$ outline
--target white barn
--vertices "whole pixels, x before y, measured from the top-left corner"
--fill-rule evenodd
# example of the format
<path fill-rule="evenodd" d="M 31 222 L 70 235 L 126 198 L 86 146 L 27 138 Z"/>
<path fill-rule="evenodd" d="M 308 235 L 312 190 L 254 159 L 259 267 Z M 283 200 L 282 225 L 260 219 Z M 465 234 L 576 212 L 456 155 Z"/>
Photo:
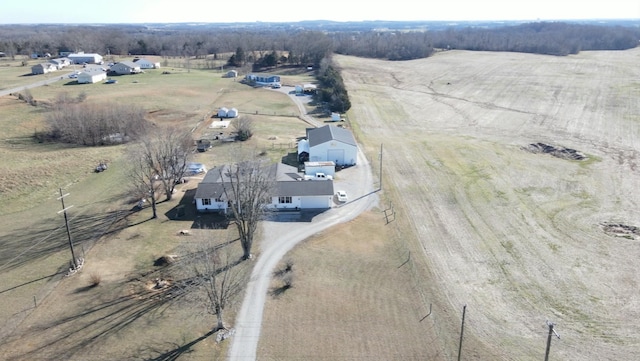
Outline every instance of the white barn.
<path fill-rule="evenodd" d="M 351 166 L 356 164 L 357 160 L 357 145 L 352 133 L 348 130 L 343 128 L 331 125 L 326 125 L 319 128 L 307 129 L 307 138 L 309 142 L 309 161 L 314 162 L 321 162 L 332 161 L 339 166 Z"/>
<path fill-rule="evenodd" d="M 103 64 L 103 58 L 101 55 L 93 53 L 74 53 L 67 56 L 71 63 L 80 64 L 84 63 L 91 64 Z"/>

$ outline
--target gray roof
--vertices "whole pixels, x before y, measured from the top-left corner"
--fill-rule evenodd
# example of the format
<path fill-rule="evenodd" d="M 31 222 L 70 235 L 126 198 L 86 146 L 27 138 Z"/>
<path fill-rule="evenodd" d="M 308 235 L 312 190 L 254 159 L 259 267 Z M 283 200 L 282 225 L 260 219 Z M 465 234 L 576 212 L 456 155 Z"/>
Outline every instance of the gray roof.
<path fill-rule="evenodd" d="M 297 168 L 280 163 L 277 163 L 270 166 L 269 172 L 274 175 L 277 183 L 274 192 L 273 196 L 309 196 L 334 195 L 333 180 L 301 180 L 305 177 L 298 172 Z M 221 176 L 229 166 L 218 166 L 209 170 L 199 185 L 196 191 L 195 198 L 201 199 L 206 198 L 212 199 L 221 198 L 224 194 L 224 185 Z"/>
<path fill-rule="evenodd" d="M 351 145 L 356 146 L 356 142 L 355 139 L 350 131 L 346 129 L 331 125 L 326 125 L 319 128 L 315 128 L 307 130 L 307 136 L 309 140 L 309 146 L 311 147 L 331 141 L 335 140 L 343 143 Z"/>
<path fill-rule="evenodd" d="M 329 196 L 334 194 L 333 180 L 299 180 L 301 181 L 278 182 L 277 187 L 277 196 Z"/>
<path fill-rule="evenodd" d="M 87 74 L 91 76 L 103 73 L 106 73 L 102 69 L 94 67 L 90 67 L 86 68 L 78 75 L 83 74 Z"/>
<path fill-rule="evenodd" d="M 132 61 L 122 61 L 116 64 L 122 64 L 130 68 L 138 68 L 139 66 Z"/>

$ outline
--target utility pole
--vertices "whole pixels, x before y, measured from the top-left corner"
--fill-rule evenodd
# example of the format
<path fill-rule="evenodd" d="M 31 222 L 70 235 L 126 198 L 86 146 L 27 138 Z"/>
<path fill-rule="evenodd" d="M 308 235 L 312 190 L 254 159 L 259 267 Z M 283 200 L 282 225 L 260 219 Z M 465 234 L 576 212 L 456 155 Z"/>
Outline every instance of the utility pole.
<path fill-rule="evenodd" d="M 59 189 L 60 193 L 60 197 L 57 199 L 60 199 L 62 204 L 62 210 L 58 212 L 58 214 L 62 212 L 64 215 L 65 223 L 68 239 L 69 244 L 72 256 L 73 267 L 74 271 L 78 269 L 78 262 L 76 256 L 75 258 L 75 254 L 69 226 L 67 214 L 67 209 L 73 207 L 71 206 L 65 209 L 64 197 L 68 196 L 69 194 L 70 193 L 64 194 L 63 195 L 62 188 Z"/>
<path fill-rule="evenodd" d="M 382 174 L 383 156 L 383 144 L 381 144 L 379 156 L 380 165 L 379 168 L 379 190 L 382 190 Z"/>
<path fill-rule="evenodd" d="M 560 335 L 554 330 L 554 323 L 550 322 L 547 320 L 546 322 L 549 328 L 549 330 L 547 340 L 546 350 L 545 355 L 545 359 L 543 360 L 547 361 L 549 360 L 549 356 L 551 344 L 552 337 L 553 333 L 559 339 L 560 339 Z"/>
<path fill-rule="evenodd" d="M 462 320 L 460 336 L 458 353 L 458 357 L 457 360 L 460 361 L 461 359 L 461 354 L 463 337 L 465 320 L 466 310 L 467 305 L 465 304 L 463 307 Z"/>

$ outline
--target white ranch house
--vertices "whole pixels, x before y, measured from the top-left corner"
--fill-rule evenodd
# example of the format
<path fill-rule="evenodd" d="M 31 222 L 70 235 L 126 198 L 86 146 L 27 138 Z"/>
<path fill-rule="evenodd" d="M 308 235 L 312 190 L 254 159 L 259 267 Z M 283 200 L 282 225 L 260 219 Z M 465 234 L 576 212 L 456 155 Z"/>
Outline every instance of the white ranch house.
<path fill-rule="evenodd" d="M 297 172 L 297 168 L 280 163 L 271 166 L 269 171 L 275 178 L 275 185 L 270 203 L 264 205 L 271 210 L 315 210 L 332 208 L 333 203 L 334 189 L 332 180 L 304 180 L 304 176 Z M 229 201 L 225 193 L 225 187 L 229 190 L 229 181 L 222 176 L 227 170 L 229 166 L 221 166 L 210 169 L 196 190 L 195 199 L 196 209 L 200 212 L 214 212 L 227 213 Z"/>
<path fill-rule="evenodd" d="M 331 161 L 340 166 L 352 166 L 356 164 L 357 160 L 357 145 L 352 133 L 348 130 L 343 128 L 331 125 L 326 125 L 322 127 L 307 129 L 308 149 L 309 155 L 308 160 L 312 162 L 324 162 Z"/>
<path fill-rule="evenodd" d="M 150 60 L 143 58 L 136 58 L 132 61 L 137 65 L 138 65 L 140 69 L 158 69 L 161 67 L 159 62 L 154 62 Z"/>
<path fill-rule="evenodd" d="M 142 71 L 141 70 L 140 66 L 135 63 L 131 61 L 122 61 L 111 66 L 109 70 L 114 73 L 118 74 L 119 75 L 126 75 L 139 73 Z"/>

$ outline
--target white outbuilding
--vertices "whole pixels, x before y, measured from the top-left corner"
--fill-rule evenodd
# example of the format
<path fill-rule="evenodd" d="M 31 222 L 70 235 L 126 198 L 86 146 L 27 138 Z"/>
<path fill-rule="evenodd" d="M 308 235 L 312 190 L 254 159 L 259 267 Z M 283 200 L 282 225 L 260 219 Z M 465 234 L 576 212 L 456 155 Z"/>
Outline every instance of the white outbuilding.
<path fill-rule="evenodd" d="M 228 117 L 228 113 L 229 109 L 225 107 L 220 107 L 222 108 L 219 108 L 217 113 L 217 117 L 221 118 L 225 118 Z"/>
<path fill-rule="evenodd" d="M 309 161 L 314 162 L 334 161 L 337 166 L 351 166 L 356 164 L 357 156 L 357 145 L 354 136 L 349 130 L 339 127 L 331 125 L 326 125 L 319 128 L 307 129 L 307 138 L 309 142 Z"/>
<path fill-rule="evenodd" d="M 227 118 L 234 118 L 238 117 L 238 110 L 236 108 L 232 108 L 227 111 Z"/>
<path fill-rule="evenodd" d="M 87 68 L 78 74 L 77 79 L 77 83 L 82 84 L 87 84 L 96 83 L 106 79 L 107 77 L 107 73 L 99 68 Z"/>

